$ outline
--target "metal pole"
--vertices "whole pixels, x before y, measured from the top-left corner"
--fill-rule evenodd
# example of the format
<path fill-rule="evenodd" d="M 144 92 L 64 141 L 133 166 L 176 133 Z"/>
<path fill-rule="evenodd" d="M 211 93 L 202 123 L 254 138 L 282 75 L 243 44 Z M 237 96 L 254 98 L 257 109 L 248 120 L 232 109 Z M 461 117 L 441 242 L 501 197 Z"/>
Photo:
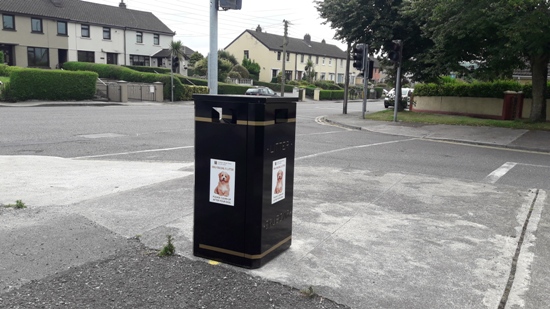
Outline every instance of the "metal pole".
<path fill-rule="evenodd" d="M 218 21 L 217 0 L 210 0 L 210 43 L 208 65 L 208 80 L 209 94 L 218 94 L 218 57 L 217 53 L 218 45 L 217 47 L 218 31 Z"/>
<path fill-rule="evenodd" d="M 282 67 L 281 92 L 281 97 L 284 97 L 285 84 L 286 78 L 286 70 L 285 66 L 286 62 L 286 48 L 288 41 L 287 42 L 288 26 L 288 21 L 284 20 L 283 19 L 284 24 L 284 28 L 283 47 Z"/>
<path fill-rule="evenodd" d="M 173 65 L 172 60 L 173 62 L 173 56 L 170 57 L 171 77 L 171 102 L 174 102 L 174 90 L 173 73 Z"/>
<path fill-rule="evenodd" d="M 344 95 L 343 110 L 343 114 L 347 114 L 347 110 L 349 94 L 349 77 L 350 65 L 350 61 L 351 55 L 350 57 L 351 49 L 351 44 L 352 43 L 348 42 L 347 53 L 346 63 L 345 74 L 345 90 Z"/>
<path fill-rule="evenodd" d="M 396 82 L 395 92 L 394 111 L 394 116 L 393 121 L 396 122 L 397 122 L 398 105 L 399 98 L 399 94 L 401 86 L 400 76 L 401 74 L 401 66 L 400 61 L 398 64 Z"/>
<path fill-rule="evenodd" d="M 369 50 L 368 44 L 364 44 L 363 59 L 363 91 L 364 93 L 363 98 L 362 117 L 364 120 L 366 113 L 368 89 L 368 73 L 365 69 L 366 65 L 368 67 L 366 64 L 366 59 L 368 59 L 368 48 Z"/>

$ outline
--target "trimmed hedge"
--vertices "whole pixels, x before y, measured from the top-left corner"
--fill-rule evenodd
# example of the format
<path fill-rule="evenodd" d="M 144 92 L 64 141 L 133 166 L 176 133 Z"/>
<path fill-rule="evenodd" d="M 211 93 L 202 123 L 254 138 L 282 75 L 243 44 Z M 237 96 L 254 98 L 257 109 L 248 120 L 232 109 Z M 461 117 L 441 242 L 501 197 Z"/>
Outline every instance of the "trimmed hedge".
<path fill-rule="evenodd" d="M 532 98 L 532 85 L 530 84 L 522 85 L 515 81 L 498 81 L 494 82 L 457 83 L 437 84 L 432 83 L 426 84 L 420 84 L 415 87 L 414 94 L 416 96 L 444 96 L 467 97 L 504 98 L 504 91 L 522 91 L 526 98 Z M 546 96 L 550 98 L 550 83 Z"/>
<path fill-rule="evenodd" d="M 58 70 L 24 69 L 13 71 L 10 76 L 9 92 L 7 95 L 7 100 L 21 101 L 33 99 L 40 100 L 50 100 L 54 101 L 63 100 L 88 100 L 93 98 L 95 94 L 98 74 L 93 72 L 73 72 Z"/>
<path fill-rule="evenodd" d="M 244 95 L 246 91 L 246 90 L 250 88 L 249 86 L 236 85 L 232 84 L 225 84 L 219 83 L 218 86 L 218 94 L 223 94 Z"/>
<path fill-rule="evenodd" d="M 319 99 L 322 100 L 339 100 L 344 98 L 344 95 L 345 91 L 343 90 L 321 90 L 320 93 Z"/>
<path fill-rule="evenodd" d="M 162 82 L 164 86 L 163 89 L 164 98 L 170 98 L 171 96 L 170 88 L 171 84 L 171 78 L 169 74 L 161 74 L 140 72 L 124 67 L 113 65 L 79 62 L 66 62 L 63 66 L 66 70 L 77 71 L 90 71 L 98 73 L 100 78 L 104 78 L 128 81 L 129 82 L 140 82 L 147 83 Z M 179 78 L 174 77 L 174 100 L 191 100 L 192 98 L 193 91 L 201 91 L 196 93 L 207 93 L 208 91 L 195 86 L 188 88 L 189 86 L 182 84 Z"/>
<path fill-rule="evenodd" d="M 4 76 L 9 77 L 11 73 L 15 71 L 21 70 L 24 68 L 15 66 L 9 66 L 4 64 L 0 64 L 0 76 Z"/>
<path fill-rule="evenodd" d="M 269 88 L 276 92 L 280 92 L 281 90 L 281 84 L 272 83 L 268 83 L 259 81 L 255 81 L 253 82 L 255 86 L 264 86 Z M 284 84 L 286 85 L 285 86 L 284 91 L 287 92 L 293 92 L 293 88 L 296 86 Z"/>
<path fill-rule="evenodd" d="M 157 67 L 137 66 L 127 65 L 123 65 L 123 67 L 126 67 L 136 71 L 149 73 L 162 74 L 167 74 L 171 73 L 171 70 L 167 68 Z"/>

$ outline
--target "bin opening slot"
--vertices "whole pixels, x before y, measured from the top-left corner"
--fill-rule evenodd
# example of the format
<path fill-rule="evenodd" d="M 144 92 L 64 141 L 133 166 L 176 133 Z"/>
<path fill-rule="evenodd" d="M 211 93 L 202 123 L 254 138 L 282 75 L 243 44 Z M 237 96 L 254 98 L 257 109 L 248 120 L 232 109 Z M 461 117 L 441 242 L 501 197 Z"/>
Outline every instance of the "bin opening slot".
<path fill-rule="evenodd" d="M 288 121 L 288 109 L 275 109 L 275 123 L 287 123 Z"/>
<path fill-rule="evenodd" d="M 212 111 L 211 115 L 212 119 L 212 122 L 231 124 L 237 124 L 237 110 L 235 109 L 216 107 L 212 107 Z"/>

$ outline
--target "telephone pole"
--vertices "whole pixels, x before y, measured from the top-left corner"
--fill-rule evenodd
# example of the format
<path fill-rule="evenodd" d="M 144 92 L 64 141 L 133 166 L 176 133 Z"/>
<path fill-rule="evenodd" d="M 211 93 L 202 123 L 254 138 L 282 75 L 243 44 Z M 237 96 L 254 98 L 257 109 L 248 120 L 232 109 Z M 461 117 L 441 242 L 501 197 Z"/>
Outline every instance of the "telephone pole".
<path fill-rule="evenodd" d="M 281 91 L 281 97 L 284 97 L 284 93 L 286 74 L 285 68 L 286 60 L 286 47 L 288 43 L 288 21 L 283 19 L 284 27 L 283 47 L 282 64 L 282 70 Z"/>

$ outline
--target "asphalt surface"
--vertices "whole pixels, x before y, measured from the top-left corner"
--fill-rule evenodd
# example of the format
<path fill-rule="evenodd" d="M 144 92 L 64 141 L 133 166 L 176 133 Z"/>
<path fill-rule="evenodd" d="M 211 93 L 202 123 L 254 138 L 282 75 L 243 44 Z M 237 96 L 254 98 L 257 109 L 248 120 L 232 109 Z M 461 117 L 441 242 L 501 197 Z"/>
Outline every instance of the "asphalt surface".
<path fill-rule="evenodd" d="M 24 156 L 0 156 L 0 204 L 12 201 L 24 191 L 25 200 L 34 207 L 18 209 L 0 207 L 0 308 L 368 308 L 497 308 L 505 301 L 505 308 L 550 308 L 550 272 L 547 267 L 550 257 L 550 216 L 546 191 L 535 189 L 524 191 L 510 187 L 396 173 L 379 175 L 365 171 L 340 170 L 296 166 L 292 247 L 259 270 L 245 270 L 192 257 L 193 165 L 127 162 L 121 165 L 103 161 Z M 327 116 L 324 121 L 349 128 L 395 135 L 550 153 L 550 132 L 545 132 L 491 128 L 375 122 L 361 119 L 357 113 Z M 173 235 L 177 256 L 158 258 L 157 253 L 166 243 L 166 235 Z M 363 195 L 349 197 L 356 183 L 368 184 Z M 54 105 L 58 103 L 29 102 L 18 106 Z M 328 174 L 343 175 L 336 180 L 323 177 Z"/>

